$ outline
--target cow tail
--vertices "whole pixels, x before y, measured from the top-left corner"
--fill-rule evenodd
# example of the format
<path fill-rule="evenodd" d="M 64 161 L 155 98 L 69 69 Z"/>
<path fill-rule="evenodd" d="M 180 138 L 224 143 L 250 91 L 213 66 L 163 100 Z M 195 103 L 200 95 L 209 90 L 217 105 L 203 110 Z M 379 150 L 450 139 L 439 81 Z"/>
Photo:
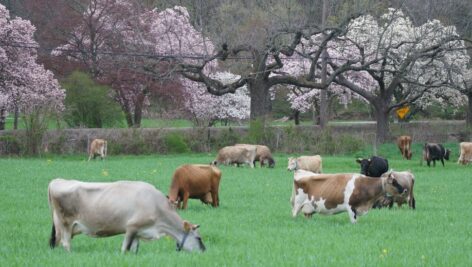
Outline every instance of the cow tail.
<path fill-rule="evenodd" d="M 411 189 L 409 202 L 410 206 L 412 209 L 416 209 L 416 202 L 414 196 L 414 187 L 415 179 L 412 179 L 412 182 Z"/>
<path fill-rule="evenodd" d="M 51 249 L 54 249 L 56 245 L 56 234 L 54 222 L 53 221 L 52 227 L 51 236 L 49 240 L 49 245 Z"/>

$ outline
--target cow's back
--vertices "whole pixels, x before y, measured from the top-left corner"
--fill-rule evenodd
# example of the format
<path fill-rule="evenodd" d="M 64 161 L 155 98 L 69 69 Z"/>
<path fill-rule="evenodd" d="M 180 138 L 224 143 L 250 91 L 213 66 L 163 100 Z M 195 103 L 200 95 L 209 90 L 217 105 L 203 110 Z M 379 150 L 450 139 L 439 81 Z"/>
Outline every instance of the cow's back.
<path fill-rule="evenodd" d="M 220 181 L 221 177 L 221 171 L 217 168 L 213 166 L 208 165 L 190 164 L 185 164 L 187 165 L 180 166 L 175 172 L 172 180 L 171 191 L 173 187 L 185 189 L 190 192 L 195 193 L 206 193 L 212 190 L 212 185 L 218 185 Z"/>
<path fill-rule="evenodd" d="M 321 173 L 322 171 L 322 161 L 321 156 L 317 155 L 313 156 L 301 156 L 296 159 L 297 161 L 298 168 L 301 169 L 314 172 L 317 173 Z"/>
<path fill-rule="evenodd" d="M 304 193 L 314 197 L 316 201 L 325 200 L 324 204 L 327 209 L 332 209 L 345 202 L 344 201 L 346 187 L 348 183 L 354 176 L 359 174 L 349 174 L 318 174 L 315 176 L 302 177 L 294 181 L 295 186 L 295 190 L 302 189 Z"/>

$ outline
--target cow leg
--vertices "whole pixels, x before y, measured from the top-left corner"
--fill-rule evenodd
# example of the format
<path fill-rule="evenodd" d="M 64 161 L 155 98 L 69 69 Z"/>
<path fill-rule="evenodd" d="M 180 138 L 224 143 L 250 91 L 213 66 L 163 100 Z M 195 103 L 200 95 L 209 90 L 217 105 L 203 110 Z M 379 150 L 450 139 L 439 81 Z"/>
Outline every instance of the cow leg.
<path fill-rule="evenodd" d="M 350 207 L 348 210 L 348 212 L 351 223 L 355 224 L 357 221 L 357 213 L 355 208 L 354 207 Z"/>
<path fill-rule="evenodd" d="M 122 244 L 121 252 L 124 253 L 130 250 L 134 239 L 136 239 L 136 231 L 133 229 L 127 229 L 126 234 L 125 232 L 125 237 Z"/>
<path fill-rule="evenodd" d="M 444 160 L 445 159 L 441 158 L 441 162 L 443 167 L 446 166 L 444 164 Z"/>
<path fill-rule="evenodd" d="M 135 253 L 137 254 L 139 249 L 139 239 L 136 235 L 132 242 L 130 250 Z"/>
<path fill-rule="evenodd" d="M 211 191 L 212 201 L 212 206 L 214 207 L 218 207 L 219 205 L 218 192 L 217 190 L 213 190 Z"/>
<path fill-rule="evenodd" d="M 66 251 L 70 252 L 71 248 L 71 240 L 72 238 L 71 229 L 66 229 L 66 227 L 64 227 L 61 232 L 61 242 L 63 247 L 64 247 Z"/>
<path fill-rule="evenodd" d="M 186 209 L 187 207 L 187 203 L 189 196 L 189 192 L 184 192 L 183 197 L 183 205 L 182 209 Z"/>

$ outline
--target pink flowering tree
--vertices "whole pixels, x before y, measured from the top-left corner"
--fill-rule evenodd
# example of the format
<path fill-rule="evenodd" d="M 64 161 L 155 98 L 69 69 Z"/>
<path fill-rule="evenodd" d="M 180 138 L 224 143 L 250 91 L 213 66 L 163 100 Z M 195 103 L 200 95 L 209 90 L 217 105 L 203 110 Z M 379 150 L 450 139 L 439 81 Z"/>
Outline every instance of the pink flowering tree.
<path fill-rule="evenodd" d="M 174 70 L 176 61 L 199 63 L 199 58 L 214 50 L 212 43 L 192 27 L 187 9 L 178 6 L 160 11 L 156 9 L 146 10 L 135 1 L 125 0 L 92 0 L 88 8 L 84 11 L 82 23 L 71 33 L 72 38 L 68 39 L 66 44 L 57 48 L 52 54 L 65 56 L 69 59 L 81 62 L 92 74 L 95 79 L 110 84 L 115 91 L 117 99 L 121 106 L 126 118 L 129 127 L 140 127 L 143 107 L 147 100 L 148 95 L 161 86 L 164 81 L 175 79 Z"/>
<path fill-rule="evenodd" d="M 18 18 L 11 19 L 9 13 L 4 6 L 0 5 L 0 118 L 0 128 L 4 130 L 4 125 L 6 112 L 13 112 L 19 114 L 23 117 L 25 123 L 27 134 L 27 146 L 30 150 L 29 152 L 36 154 L 44 132 L 47 126 L 47 119 L 50 114 L 59 112 L 63 110 L 63 102 L 65 95 L 64 90 L 59 85 L 53 74 L 37 63 L 37 56 L 36 47 L 38 46 L 33 37 L 36 28 L 29 21 Z M 21 47 L 25 44 L 28 44 L 29 48 Z"/>
<path fill-rule="evenodd" d="M 244 87 L 232 94 L 226 94 L 222 96 L 217 96 L 210 94 L 202 83 L 194 82 L 188 79 L 182 79 L 182 83 L 185 93 L 185 109 L 190 113 L 195 124 L 199 126 L 212 126 L 216 120 L 234 120 L 238 121 L 248 119 L 250 114 L 250 97 L 246 87 Z M 228 72 L 216 72 L 216 73 L 209 75 L 214 79 L 226 84 L 230 83 L 240 78 L 239 76 Z"/>

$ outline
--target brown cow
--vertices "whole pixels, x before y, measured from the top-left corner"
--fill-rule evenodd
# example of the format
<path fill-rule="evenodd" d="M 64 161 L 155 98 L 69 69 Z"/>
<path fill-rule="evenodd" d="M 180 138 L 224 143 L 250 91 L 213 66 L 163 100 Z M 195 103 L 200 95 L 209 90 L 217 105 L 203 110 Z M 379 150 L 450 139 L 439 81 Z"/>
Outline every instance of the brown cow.
<path fill-rule="evenodd" d="M 316 173 L 321 173 L 322 171 L 322 159 L 320 155 L 317 155 L 313 156 L 301 156 L 297 158 L 289 157 L 288 160 L 288 165 L 287 170 L 291 171 L 298 170 L 303 170 L 310 171 Z"/>
<path fill-rule="evenodd" d="M 270 168 L 274 168 L 275 166 L 275 161 L 272 156 L 271 151 L 267 146 L 263 145 L 240 144 L 239 144 L 234 145 L 237 146 L 242 146 L 250 148 L 255 147 L 256 149 L 256 156 L 254 162 L 260 161 L 260 166 L 263 167 L 267 162 L 268 167 Z"/>
<path fill-rule="evenodd" d="M 387 206 L 392 209 L 394 203 L 396 203 L 400 208 L 404 203 L 408 203 L 410 208 L 415 209 L 416 205 L 414 194 L 414 186 L 415 178 L 413 174 L 409 171 L 395 172 L 397 171 L 391 171 L 382 175 L 383 178 L 390 177 L 395 178 L 401 186 L 407 190 L 406 194 L 395 196 L 385 196 L 377 201 L 377 207 Z"/>
<path fill-rule="evenodd" d="M 336 214 L 342 212 L 347 211 L 352 224 L 357 222 L 357 216 L 365 214 L 371 209 L 375 201 L 387 193 L 396 196 L 407 192 L 393 177 L 375 178 L 369 177 L 359 174 L 315 174 L 309 177 L 305 171 L 301 175 L 297 175 L 298 170 L 294 176 L 292 202 L 292 215 L 295 217 L 301 210 L 307 217 L 314 213 L 327 214 Z"/>
<path fill-rule="evenodd" d="M 411 148 L 412 138 L 409 136 L 399 136 L 397 139 L 397 144 L 404 159 L 410 160 L 412 156 Z"/>
<path fill-rule="evenodd" d="M 472 161 L 472 142 L 461 142 L 460 145 L 460 156 L 458 160 L 458 164 L 462 164 L 465 165 Z"/>
<path fill-rule="evenodd" d="M 189 198 L 199 199 L 206 204 L 211 203 L 213 207 L 219 207 L 219 185 L 221 178 L 221 171 L 215 166 L 199 164 L 185 164 L 175 170 L 169 192 L 169 201 L 179 208 L 181 208 L 181 203 L 183 202 L 182 210 L 187 208 L 187 202 Z"/>
<path fill-rule="evenodd" d="M 103 139 L 94 139 L 91 143 L 89 149 L 89 156 L 88 160 L 89 162 L 91 158 L 95 159 L 97 155 L 99 155 L 103 161 L 104 156 L 105 158 L 107 154 L 107 141 Z"/>

